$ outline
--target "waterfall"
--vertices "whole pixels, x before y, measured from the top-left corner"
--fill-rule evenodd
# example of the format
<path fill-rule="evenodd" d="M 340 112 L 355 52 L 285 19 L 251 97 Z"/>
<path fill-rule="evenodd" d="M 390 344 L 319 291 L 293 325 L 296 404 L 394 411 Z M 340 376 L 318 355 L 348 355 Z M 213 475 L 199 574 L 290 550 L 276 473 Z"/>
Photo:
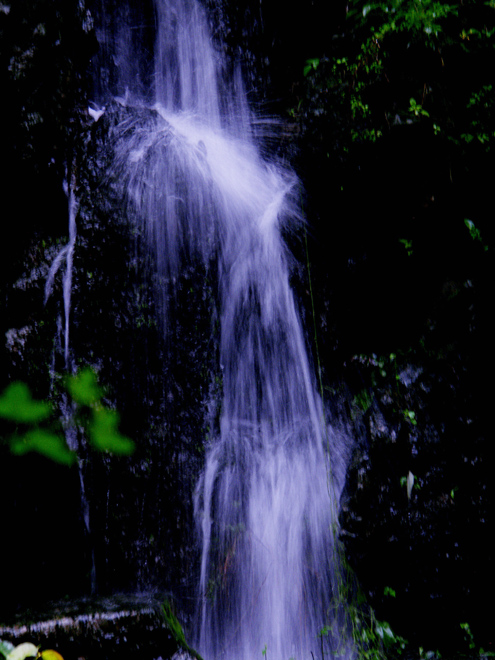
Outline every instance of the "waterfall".
<path fill-rule="evenodd" d="M 320 630 L 335 621 L 334 602 L 339 582 L 335 543 L 338 499 L 343 477 L 338 473 L 344 440 L 327 425 L 306 350 L 304 335 L 290 283 L 290 256 L 281 234 L 302 224 L 297 207 L 298 181 L 294 174 L 277 163 L 263 158 L 254 137 L 253 124 L 238 71 L 229 85 L 224 82 L 225 68 L 210 39 L 206 14 L 196 0 L 157 0 L 153 104 L 143 92 L 143 79 L 127 66 L 120 66 L 120 103 L 135 110 L 125 113 L 112 132 L 114 185 L 119 188 L 131 215 L 140 223 L 156 261 L 160 313 L 164 333 L 173 321 L 167 310 L 183 263 L 197 260 L 216 282 L 220 323 L 219 367 L 223 391 L 217 432 L 206 444 L 205 467 L 195 490 L 195 513 L 201 541 L 197 647 L 206 660 L 251 660 L 265 656 L 272 660 L 321 658 Z M 325 654 L 348 655 L 346 643 L 336 630 L 326 638 Z M 127 39 L 119 52 L 126 52 L 125 61 L 135 57 Z"/>

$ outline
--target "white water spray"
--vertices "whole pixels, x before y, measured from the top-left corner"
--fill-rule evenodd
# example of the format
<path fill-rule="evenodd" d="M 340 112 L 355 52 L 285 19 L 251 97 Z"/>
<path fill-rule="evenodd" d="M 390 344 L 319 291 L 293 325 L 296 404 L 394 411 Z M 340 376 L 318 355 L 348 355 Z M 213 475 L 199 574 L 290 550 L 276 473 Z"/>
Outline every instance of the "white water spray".
<path fill-rule="evenodd" d="M 164 329 L 168 324 L 167 305 L 184 259 L 199 259 L 207 270 L 216 262 L 221 324 L 220 366 L 224 383 L 220 429 L 206 449 L 205 467 L 195 492 L 195 510 L 202 543 L 197 650 L 208 660 L 255 660 L 265 651 L 269 660 L 304 660 L 321 655 L 318 634 L 324 625 L 335 622 L 333 605 L 338 579 L 334 540 L 337 526 L 337 506 L 343 475 L 330 462 L 330 452 L 341 453 L 343 441 L 327 427 L 306 352 L 304 337 L 289 280 L 289 259 L 281 230 L 300 222 L 295 203 L 298 183 L 294 174 L 262 159 L 252 138 L 248 108 L 240 84 L 222 87 L 219 57 L 211 45 L 205 13 L 195 0 L 156 0 L 157 34 L 155 65 L 156 103 L 153 110 L 131 112 L 114 130 L 114 175 L 133 213 L 142 222 L 154 254 L 162 287 L 160 295 Z M 326 652 L 346 657 L 347 645 L 335 629 Z"/>

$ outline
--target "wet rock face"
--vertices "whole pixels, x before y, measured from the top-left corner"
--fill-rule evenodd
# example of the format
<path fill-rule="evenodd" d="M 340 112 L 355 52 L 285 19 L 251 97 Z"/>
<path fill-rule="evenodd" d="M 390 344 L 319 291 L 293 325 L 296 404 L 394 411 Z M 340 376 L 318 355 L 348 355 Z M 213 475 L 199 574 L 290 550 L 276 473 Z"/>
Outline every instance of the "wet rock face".
<path fill-rule="evenodd" d="M 453 190 L 446 190 L 447 209 L 424 209 L 423 217 L 415 216 L 415 252 L 410 257 L 397 240 L 407 226 L 406 217 L 394 209 L 369 222 L 371 199 L 378 199 L 377 207 L 387 210 L 388 191 L 417 190 L 409 177 L 396 190 L 395 181 L 378 168 L 375 178 L 370 165 L 362 182 L 367 192 L 353 181 L 353 190 L 361 190 L 363 203 L 347 199 L 344 212 L 332 207 L 337 226 L 334 241 L 325 239 L 316 223 L 312 267 L 323 378 L 351 394 L 345 396 L 359 441 L 348 475 L 341 519 L 346 554 L 379 618 L 389 621 L 397 633 L 424 647 L 464 648 L 460 622 L 468 621 L 479 644 L 487 648 L 492 636 L 483 594 L 493 590 L 493 545 L 488 538 L 493 522 L 494 491 L 490 474 L 492 449 L 491 397 L 488 365 L 492 351 L 491 292 L 488 283 L 493 277 L 492 256 L 469 237 L 462 221 L 454 225 Z M 326 207 L 310 178 L 310 199 L 316 214 Z M 406 495 L 408 473 L 414 476 L 410 498 Z M 396 591 L 396 598 L 384 595 L 385 586 Z M 392 159 L 391 167 L 398 168 L 398 160 Z"/>
<path fill-rule="evenodd" d="M 97 370 L 107 404 L 120 412 L 122 432 L 133 439 L 137 448 L 132 458 L 113 458 L 90 450 L 83 437 L 79 437 L 80 470 L 61 467 L 39 456 L 11 457 L 6 446 L 0 446 L 2 452 L 0 489 L 2 518 L 15 541 L 9 548 L 4 562 L 16 577 L 0 607 L 0 619 L 32 602 L 89 592 L 95 574 L 97 588 L 103 593 L 156 586 L 174 588 L 178 597 L 187 600 L 196 586 L 188 579 L 197 562 L 191 496 L 201 466 L 207 406 L 214 377 L 211 367 L 216 344 L 212 337 L 212 309 L 215 304 L 202 267 L 191 263 L 175 284 L 177 295 L 169 310 L 170 331 L 166 333 L 156 319 L 157 291 L 160 285 L 153 277 L 153 256 L 146 251 L 140 229 L 123 212 L 123 204 L 107 175 L 112 127 L 126 112 L 118 105 L 82 132 L 74 153 L 74 176 L 79 205 L 73 267 L 70 318 L 70 353 L 75 368 L 89 363 Z M 65 321 L 63 282 L 64 263 L 57 272 L 49 300 L 43 305 L 47 269 L 68 240 L 63 236 L 32 243 L 8 293 L 12 304 L 5 319 L 9 322 L 3 354 L 5 383 L 18 379 L 27 382 L 36 398 L 51 398 L 56 409 L 60 405 L 65 367 L 62 332 Z M 143 111 L 143 121 L 153 121 L 153 112 Z M 67 548 L 60 557 L 53 550 L 55 546 Z"/>
<path fill-rule="evenodd" d="M 139 605 L 136 601 L 133 606 L 123 609 L 107 609 L 100 603 L 101 611 L 86 614 L 72 612 L 74 606 L 68 603 L 64 604 L 64 614 L 51 619 L 29 624 L 0 628 L 0 638 L 16 645 L 27 642 L 40 646 L 41 650 L 54 649 L 66 660 L 74 660 L 79 657 L 88 660 L 106 660 L 112 658 L 117 658 L 154 660 L 160 658 L 166 660 L 173 657 L 190 658 L 186 651 L 179 647 L 172 633 L 165 623 L 157 607 Z"/>
<path fill-rule="evenodd" d="M 491 632 L 483 596 L 490 580 L 493 551 L 489 536 L 493 521 L 493 490 L 491 485 L 488 443 L 483 420 L 468 403 L 470 382 L 463 363 L 438 359 L 426 361 L 416 356 L 416 364 L 395 357 L 352 366 L 351 370 L 375 382 L 354 398 L 354 418 L 362 425 L 363 439 L 349 471 L 341 515 L 342 537 L 348 559 L 379 618 L 389 621 L 395 631 L 416 645 L 459 651 L 464 643 L 461 622 L 469 621 L 477 643 L 489 645 Z"/>

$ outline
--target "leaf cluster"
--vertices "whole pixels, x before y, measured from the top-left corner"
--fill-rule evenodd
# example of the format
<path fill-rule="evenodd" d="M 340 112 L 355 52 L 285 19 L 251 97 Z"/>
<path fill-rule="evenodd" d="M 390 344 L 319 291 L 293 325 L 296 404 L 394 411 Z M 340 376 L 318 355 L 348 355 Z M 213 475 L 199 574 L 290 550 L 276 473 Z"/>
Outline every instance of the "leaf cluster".
<path fill-rule="evenodd" d="M 351 569 L 347 566 L 346 571 L 335 599 L 335 611 L 342 610 L 341 616 L 334 619 L 345 632 L 344 638 L 351 637 L 357 657 L 361 660 L 389 660 L 401 657 L 408 647 L 408 641 L 395 632 L 387 621 L 382 621 L 377 618 L 373 609 L 367 604 L 366 599 Z M 332 634 L 338 639 L 342 638 L 334 624 L 330 626 L 324 626 L 319 635 L 321 639 Z M 385 595 L 395 598 L 395 591 L 389 587 L 385 587 Z M 323 646 L 322 642 L 322 658 L 324 657 Z"/>
<path fill-rule="evenodd" d="M 67 431 L 72 428 L 83 428 L 91 444 L 96 450 L 119 455 L 129 455 L 134 449 L 133 441 L 119 433 L 119 413 L 106 407 L 102 404 L 103 390 L 99 385 L 94 371 L 89 367 L 81 370 L 75 375 L 66 377 L 65 387 L 72 400 L 72 414 L 68 420 L 54 419 L 55 409 L 50 401 L 34 399 L 28 385 L 23 382 L 12 382 L 0 396 L 0 417 L 13 425 L 15 430 L 8 439 L 11 452 L 17 455 L 23 455 L 29 452 L 36 452 L 58 463 L 69 466 L 77 462 L 77 454 L 74 448 L 69 447 L 66 440 Z"/>
<path fill-rule="evenodd" d="M 202 657 L 193 649 L 188 645 L 182 627 L 173 610 L 172 605 L 169 600 L 165 600 L 162 606 L 162 613 L 165 623 L 177 644 L 181 648 L 189 654 L 189 655 L 197 660 L 202 660 Z"/>
<path fill-rule="evenodd" d="M 495 141 L 495 111 L 492 91 L 494 83 L 493 65 L 495 61 L 495 7 L 493 2 L 444 2 L 436 0 L 401 0 L 370 2 L 366 0 L 351 0 L 344 34 L 334 36 L 327 53 L 316 53 L 305 63 L 303 93 L 291 114 L 300 120 L 303 131 L 319 135 L 345 159 L 354 144 L 375 142 L 391 131 L 394 126 L 424 123 L 433 136 L 443 137 L 461 148 L 472 142 L 489 152 Z"/>

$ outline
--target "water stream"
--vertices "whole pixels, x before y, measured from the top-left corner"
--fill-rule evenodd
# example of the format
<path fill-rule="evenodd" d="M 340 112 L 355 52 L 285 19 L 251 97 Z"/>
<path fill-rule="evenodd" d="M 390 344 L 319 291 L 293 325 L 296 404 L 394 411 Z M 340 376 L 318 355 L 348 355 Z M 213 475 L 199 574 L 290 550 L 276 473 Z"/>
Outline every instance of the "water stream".
<path fill-rule="evenodd" d="M 143 83 L 129 67 L 121 67 L 121 103 L 134 109 L 113 130 L 113 175 L 133 216 L 141 223 L 156 263 L 163 331 L 168 332 L 168 304 L 183 263 L 199 259 L 207 271 L 215 270 L 220 321 L 220 366 L 223 394 L 218 432 L 207 443 L 204 470 L 195 490 L 195 511 L 201 546 L 196 647 L 206 660 L 252 660 L 264 653 L 271 660 L 307 659 L 321 655 L 318 635 L 323 626 L 335 620 L 334 603 L 339 579 L 334 540 L 337 529 L 337 505 L 343 477 L 339 468 L 345 440 L 328 427 L 308 358 L 303 331 L 290 284 L 290 256 L 281 234 L 302 224 L 297 206 L 298 180 L 292 172 L 262 156 L 253 135 L 251 116 L 238 71 L 231 82 L 225 85 L 223 64 L 210 39 L 206 14 L 196 0 L 157 0 L 153 93 L 142 94 Z M 333 650 L 343 657 L 348 653 L 346 643 L 337 632 L 327 636 L 326 654 Z M 119 52 L 130 46 L 126 39 Z"/>

